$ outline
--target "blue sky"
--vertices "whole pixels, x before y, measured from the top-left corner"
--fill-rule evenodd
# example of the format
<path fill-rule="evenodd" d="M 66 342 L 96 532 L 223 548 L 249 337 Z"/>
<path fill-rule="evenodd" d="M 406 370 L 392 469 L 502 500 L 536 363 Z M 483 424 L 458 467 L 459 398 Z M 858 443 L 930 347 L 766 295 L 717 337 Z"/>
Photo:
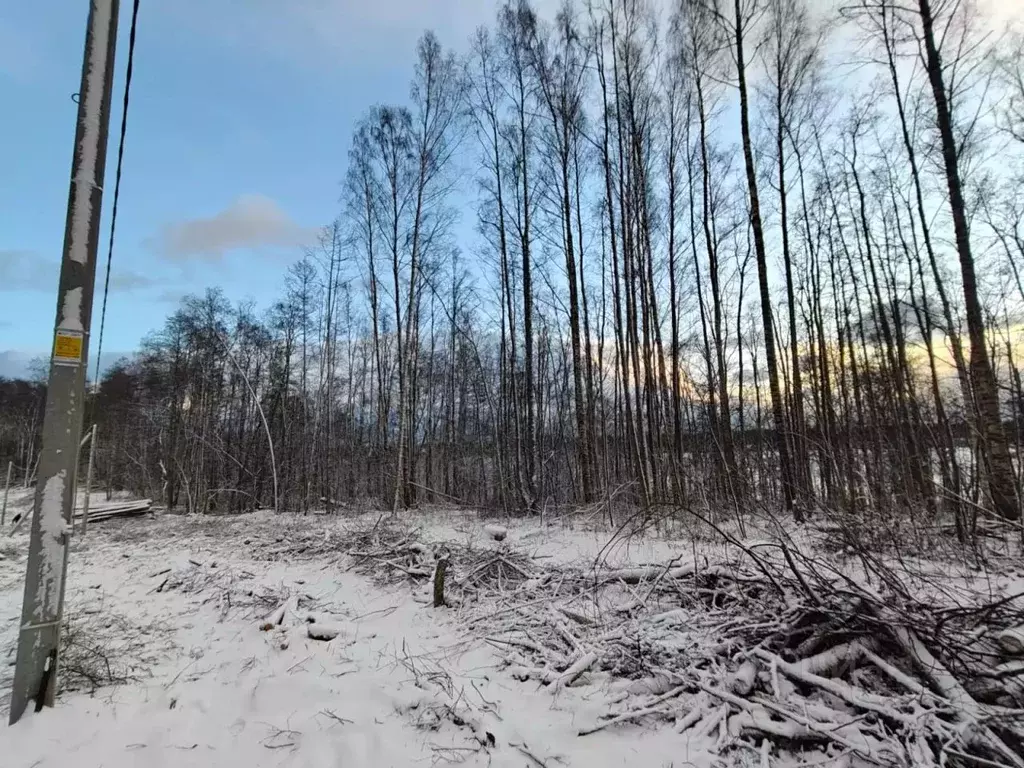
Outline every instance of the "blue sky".
<path fill-rule="evenodd" d="M 493 21 L 497 0 L 142 0 L 125 163 L 103 357 L 105 364 L 134 349 L 143 335 L 159 327 L 183 294 L 219 284 L 232 300 L 251 298 L 264 307 L 277 296 L 285 270 L 315 230 L 336 216 L 352 126 L 370 104 L 406 101 L 417 36 L 431 27 L 445 45 L 462 49 L 475 26 Z M 0 278 L 0 375 L 23 375 L 30 359 L 48 354 L 55 313 L 55 291 L 63 236 L 76 108 L 70 97 L 78 88 L 88 0 L 45 0 L 38 2 L 0 2 Z M 123 0 L 99 272 L 104 269 L 131 0 Z M 1020 17 L 1019 0 L 981 0 L 994 31 L 1002 31 L 1010 17 Z M 535 0 L 535 7 L 547 16 L 560 0 Z M 98 298 L 93 330 L 98 331 Z"/>
<path fill-rule="evenodd" d="M 276 296 L 285 270 L 314 230 L 337 215 L 352 125 L 370 104 L 406 100 L 416 38 L 428 26 L 447 44 L 461 48 L 474 27 L 493 17 L 493 3 L 467 0 L 142 0 L 122 187 L 103 355 L 105 362 L 133 349 L 143 335 L 159 326 L 183 294 L 219 284 L 232 299 L 252 298 L 264 306 Z M 47 354 L 54 321 L 55 293 L 63 236 L 76 108 L 70 97 L 78 88 L 88 0 L 49 0 L 36 3 L 3 3 L 0 12 L 0 190 L 0 375 L 22 374 L 30 358 Z M 99 270 L 104 269 L 131 0 L 123 0 Z M 99 296 L 92 330 L 98 332 Z"/>

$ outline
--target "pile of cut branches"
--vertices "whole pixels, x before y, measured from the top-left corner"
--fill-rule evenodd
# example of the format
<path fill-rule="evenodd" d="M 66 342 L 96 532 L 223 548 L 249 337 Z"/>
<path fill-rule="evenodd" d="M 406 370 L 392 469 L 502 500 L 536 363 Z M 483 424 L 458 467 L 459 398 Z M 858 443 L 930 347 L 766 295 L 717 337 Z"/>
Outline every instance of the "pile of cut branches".
<path fill-rule="evenodd" d="M 380 584 L 394 584 L 404 581 L 419 582 L 432 579 L 436 564 L 442 558 L 448 561 L 448 592 L 446 596 L 450 604 L 464 605 L 469 600 L 496 593 L 502 594 L 533 578 L 538 570 L 532 559 L 502 543 L 480 548 L 453 542 L 434 544 L 422 541 L 418 530 L 392 524 L 375 526 L 371 529 L 350 531 L 348 538 L 353 568 Z"/>
<path fill-rule="evenodd" d="M 510 589 L 514 589 L 532 578 L 537 573 L 537 568 L 533 560 L 527 556 L 502 545 L 495 549 L 482 549 L 464 548 L 459 554 L 457 562 L 459 576 L 456 582 L 466 591 L 476 593 L 496 593 L 503 594 Z"/>
<path fill-rule="evenodd" d="M 192 596 L 199 605 L 215 605 L 219 613 L 219 620 L 223 621 L 230 614 L 250 619 L 266 615 L 271 610 L 287 601 L 293 592 L 283 584 L 270 585 L 262 582 L 251 572 L 235 567 L 218 565 L 217 561 L 201 562 L 197 560 L 177 569 L 167 569 L 151 574 L 154 593 L 169 592 L 173 591 Z M 297 604 L 304 609 L 313 610 L 320 607 L 320 603 L 308 594 L 296 594 Z"/>
<path fill-rule="evenodd" d="M 655 719 L 674 721 L 676 730 L 719 754 L 757 749 L 766 765 L 771 754 L 825 752 L 827 759 L 861 765 L 906 766 L 950 765 L 1024 766 L 1024 595 L 988 596 L 977 590 L 946 585 L 923 598 L 902 587 L 898 572 L 874 562 L 870 588 L 867 582 L 779 543 L 744 549 L 729 563 L 674 562 L 637 568 L 554 570 L 520 583 L 497 609 L 479 607 L 467 620 L 503 652 L 513 676 L 538 681 L 553 691 L 606 681 L 615 692 L 607 715 L 581 731 L 581 736 L 623 723 Z"/>
<path fill-rule="evenodd" d="M 349 533 L 353 566 L 379 583 L 411 582 L 415 587 L 431 578 L 440 559 L 449 562 L 448 604 L 459 606 L 466 622 L 502 652 L 512 676 L 558 690 L 604 683 L 613 693 L 606 715 L 580 731 L 582 735 L 627 723 L 668 719 L 687 739 L 723 756 L 758 750 L 763 765 L 778 757 L 812 754 L 819 763 L 892 766 L 986 766 L 1024 768 L 1024 597 L 918 571 L 865 554 L 847 561 L 807 556 L 791 543 L 773 541 L 745 547 L 730 539 L 732 555 L 712 562 L 700 558 L 626 568 L 542 566 L 503 542 L 487 548 L 423 542 L 416 531 L 393 524 Z"/>
<path fill-rule="evenodd" d="M 408 579 L 426 579 L 432 575 L 434 566 L 434 554 L 428 546 L 419 540 L 418 531 L 395 524 L 378 524 L 369 529 L 355 529 L 347 532 L 348 555 L 352 560 L 352 567 L 380 584 L 393 584 Z"/>

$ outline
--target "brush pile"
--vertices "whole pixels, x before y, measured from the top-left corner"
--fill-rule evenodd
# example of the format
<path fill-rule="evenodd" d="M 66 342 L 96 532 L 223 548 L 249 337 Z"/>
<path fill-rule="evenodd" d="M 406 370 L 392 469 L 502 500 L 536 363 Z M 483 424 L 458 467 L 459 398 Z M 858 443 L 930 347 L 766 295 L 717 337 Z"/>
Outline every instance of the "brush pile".
<path fill-rule="evenodd" d="M 370 530 L 352 530 L 348 538 L 349 552 L 355 569 L 381 584 L 393 584 L 408 580 L 416 582 L 432 579 L 438 560 L 446 558 L 449 564 L 448 591 L 446 598 L 448 605 L 464 605 L 473 600 L 492 595 L 502 595 L 534 577 L 539 570 L 529 557 L 511 549 L 502 541 L 491 547 L 479 548 L 454 542 L 428 543 L 421 541 L 419 531 L 395 525 L 379 525 Z"/>
<path fill-rule="evenodd" d="M 559 689 L 613 678 L 611 708 L 601 720 L 580 730 L 581 736 L 616 725 L 655 719 L 672 721 L 677 731 L 720 754 L 758 749 L 766 766 L 770 754 L 824 752 L 830 764 L 897 766 L 965 765 L 1024 767 L 1024 594 L 987 598 L 972 590 L 946 591 L 925 602 L 902 588 L 896 574 L 877 567 L 873 576 L 885 586 L 878 592 L 831 567 L 779 545 L 777 559 L 748 550 L 729 563 L 674 563 L 640 568 L 552 573 L 520 585 L 503 608 L 470 619 L 505 655 L 513 675 Z"/>
<path fill-rule="evenodd" d="M 270 585 L 263 583 L 252 573 L 243 569 L 220 565 L 215 561 L 203 562 L 196 560 L 176 569 L 167 568 L 150 575 L 153 593 L 172 592 L 191 596 L 197 605 L 213 605 L 217 607 L 220 621 L 224 620 L 230 615 L 251 619 L 261 617 L 292 599 L 297 609 L 314 610 L 324 607 L 322 603 L 306 593 L 288 588 L 285 584 Z"/>
<path fill-rule="evenodd" d="M 807 765 L 886 766 L 1024 766 L 1024 596 L 971 587 L 936 578 L 911 590 L 906 584 L 920 578 L 876 560 L 858 564 L 859 573 L 776 542 L 753 548 L 734 547 L 734 556 L 714 562 L 674 560 L 668 563 L 621 569 L 543 567 L 501 542 L 486 550 L 453 544 L 427 545 L 410 530 L 384 527 L 358 539 L 351 553 L 356 568 L 382 582 L 428 581 L 440 552 L 450 558 L 456 604 L 469 627 L 500 649 L 513 677 L 534 681 L 556 693 L 569 687 L 600 686 L 611 692 L 607 713 L 579 731 L 581 736 L 626 724 L 670 722 L 688 743 L 716 753 L 729 763 L 753 750 L 764 767 L 774 759 Z"/>

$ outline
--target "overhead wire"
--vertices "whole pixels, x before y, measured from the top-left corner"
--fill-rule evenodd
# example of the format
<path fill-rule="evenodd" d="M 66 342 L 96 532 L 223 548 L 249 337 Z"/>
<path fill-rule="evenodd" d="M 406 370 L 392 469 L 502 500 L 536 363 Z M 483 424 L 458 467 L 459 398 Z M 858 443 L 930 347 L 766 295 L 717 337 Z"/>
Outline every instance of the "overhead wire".
<path fill-rule="evenodd" d="M 110 284 L 112 259 L 114 247 L 117 216 L 124 154 L 136 39 L 138 16 L 141 0 L 134 0 L 130 26 L 127 62 L 120 131 L 111 219 L 102 303 L 93 386 L 94 390 L 98 389 L 101 371 L 102 353 L 106 314 Z"/>

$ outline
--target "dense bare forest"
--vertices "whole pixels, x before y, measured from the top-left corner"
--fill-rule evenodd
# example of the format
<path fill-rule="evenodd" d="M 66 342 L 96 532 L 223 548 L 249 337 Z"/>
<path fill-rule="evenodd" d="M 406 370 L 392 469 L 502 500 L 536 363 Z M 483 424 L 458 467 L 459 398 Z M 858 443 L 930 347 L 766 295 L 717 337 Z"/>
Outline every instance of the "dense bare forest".
<path fill-rule="evenodd" d="M 987 516 L 1019 519 L 1024 425 L 1024 41 L 994 34 L 966 0 L 851 0 L 828 11 L 814 0 L 675 0 L 669 8 L 643 0 L 568 2 L 548 18 L 519 0 L 498 7 L 493 24 L 448 50 L 429 32 L 419 40 L 407 103 L 371 105 L 354 128 L 338 217 L 287 271 L 281 298 L 268 308 L 231 304 L 217 288 L 187 299 L 134 355 L 105 372 L 85 417 L 98 425 L 97 479 L 110 490 L 126 489 L 194 513 L 267 507 L 300 512 L 370 504 L 389 509 L 441 501 L 536 514 L 553 505 L 666 506 L 737 513 L 760 508 L 801 519 L 827 511 L 871 525 L 946 525 L 967 538 Z M 0 459 L 28 484 L 38 453 L 45 385 L 6 381 L 0 387 Z"/>

